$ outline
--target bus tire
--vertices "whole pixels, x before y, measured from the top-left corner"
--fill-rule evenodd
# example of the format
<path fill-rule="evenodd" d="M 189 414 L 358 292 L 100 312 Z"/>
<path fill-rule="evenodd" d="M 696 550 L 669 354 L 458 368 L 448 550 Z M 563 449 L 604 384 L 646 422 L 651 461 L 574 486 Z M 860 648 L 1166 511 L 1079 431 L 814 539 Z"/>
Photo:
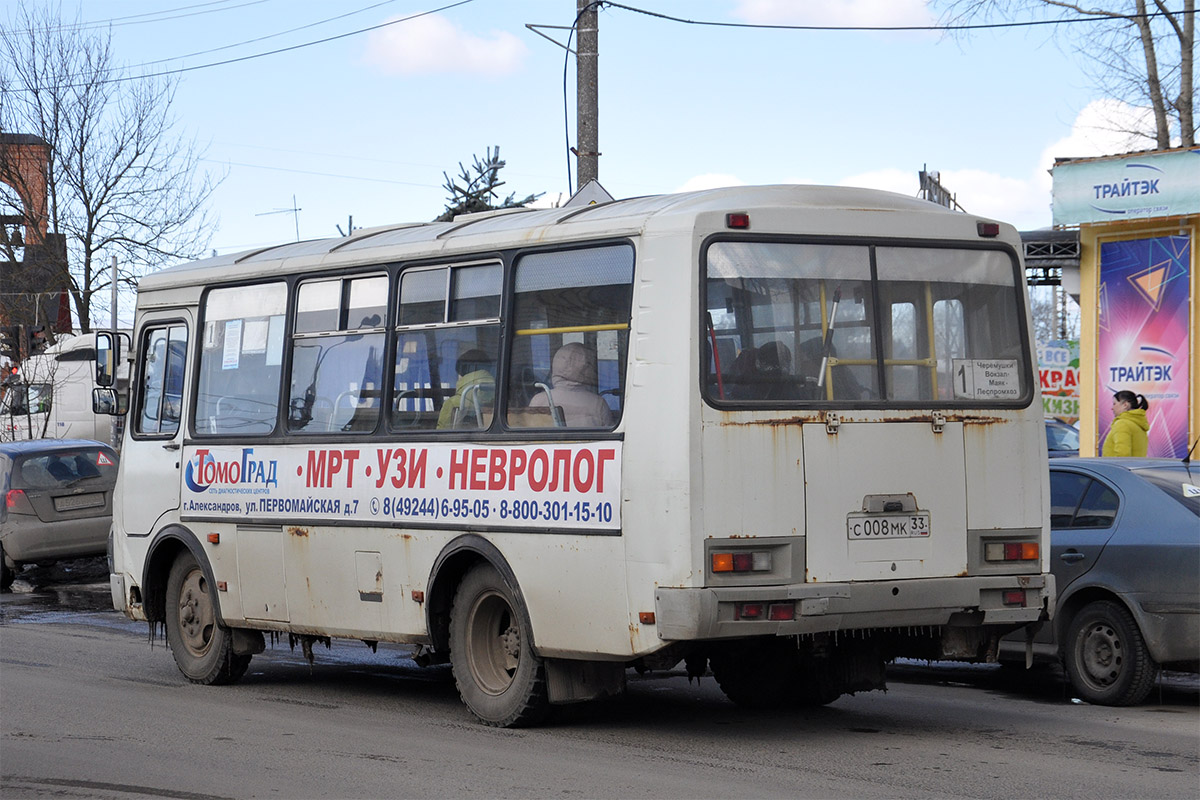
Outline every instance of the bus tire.
<path fill-rule="evenodd" d="M 168 577 L 165 616 L 168 644 L 179 669 L 190 682 L 205 685 L 232 684 L 242 677 L 249 665 L 250 655 L 235 655 L 232 649 L 232 631 L 219 623 L 215 600 L 208 579 L 192 554 L 185 551 L 174 560 Z"/>
<path fill-rule="evenodd" d="M 1071 685 L 1081 698 L 1089 703 L 1113 706 L 1135 705 L 1143 701 L 1152 689 L 1159 669 L 1150 656 L 1136 622 L 1125 607 L 1112 601 L 1096 601 L 1085 606 L 1071 619 L 1063 649 L 1064 666 Z"/>
<path fill-rule="evenodd" d="M 784 640 L 775 640 L 768 642 L 753 642 L 740 647 L 731 646 L 722 648 L 710 657 L 710 667 L 721 690 L 735 704 L 751 709 L 794 708 L 815 707 L 829 704 L 843 695 L 843 687 L 831 674 L 826 663 L 811 659 L 802 659 L 794 644 Z"/>
<path fill-rule="evenodd" d="M 450 659 L 455 680 L 462 701 L 482 723 L 498 727 L 517 727 L 536 723 L 545 717 L 549 707 L 544 662 L 532 652 L 530 631 L 524 611 L 512 590 L 497 571 L 489 564 L 478 564 L 466 573 L 456 591 L 450 615 Z"/>

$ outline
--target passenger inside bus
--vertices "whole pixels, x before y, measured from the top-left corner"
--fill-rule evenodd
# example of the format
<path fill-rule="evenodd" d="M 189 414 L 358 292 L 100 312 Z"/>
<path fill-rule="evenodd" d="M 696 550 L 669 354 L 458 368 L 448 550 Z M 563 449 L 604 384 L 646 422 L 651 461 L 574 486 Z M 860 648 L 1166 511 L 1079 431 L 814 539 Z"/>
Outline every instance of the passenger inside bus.
<path fill-rule="evenodd" d="M 444 402 L 439 413 L 437 424 L 437 429 L 458 428 L 485 428 L 490 423 L 495 389 L 492 358 L 481 349 L 471 349 L 462 354 L 456 362 L 457 381 L 454 394 Z"/>
<path fill-rule="evenodd" d="M 770 341 L 756 348 L 750 347 L 744 348 L 735 359 L 727 384 L 730 398 L 737 400 L 791 400 L 802 399 L 800 386 L 792 372 L 792 351 L 780 341 Z"/>
<path fill-rule="evenodd" d="M 597 365 L 595 353 L 579 342 L 570 342 L 559 348 L 553 357 L 549 388 L 542 384 L 542 391 L 530 400 L 530 408 L 550 408 L 554 411 L 561 409 L 563 425 L 567 427 L 611 427 L 614 423 L 612 411 L 597 391 Z"/>

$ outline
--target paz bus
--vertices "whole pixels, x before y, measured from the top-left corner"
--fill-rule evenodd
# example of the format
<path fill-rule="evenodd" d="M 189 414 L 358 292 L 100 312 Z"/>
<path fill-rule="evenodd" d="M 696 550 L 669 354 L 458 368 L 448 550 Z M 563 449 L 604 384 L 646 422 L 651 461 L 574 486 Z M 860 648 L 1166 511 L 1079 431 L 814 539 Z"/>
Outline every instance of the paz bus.
<path fill-rule="evenodd" d="M 781 185 L 722 189 L 543 210 L 514 209 L 357 231 L 349 237 L 287 244 L 185 264 L 145 276 L 139 285 L 129 399 L 97 388 L 97 409 L 128 410 L 111 543 L 111 590 L 116 609 L 161 628 L 185 678 L 199 684 L 233 683 L 270 638 L 287 635 L 305 647 L 334 638 L 410 644 L 419 664 L 450 663 L 462 700 L 479 721 L 500 727 L 537 723 L 553 706 L 619 693 L 629 668 L 711 673 L 730 700 L 750 706 L 799 707 L 885 686 L 885 664 L 896 657 L 992 661 L 1000 637 L 1052 614 L 1046 454 L 1018 234 L 1009 226 L 893 194 L 859 189 Z M 122 357 L 115 339 L 102 344 L 96 377 L 103 386 Z"/>

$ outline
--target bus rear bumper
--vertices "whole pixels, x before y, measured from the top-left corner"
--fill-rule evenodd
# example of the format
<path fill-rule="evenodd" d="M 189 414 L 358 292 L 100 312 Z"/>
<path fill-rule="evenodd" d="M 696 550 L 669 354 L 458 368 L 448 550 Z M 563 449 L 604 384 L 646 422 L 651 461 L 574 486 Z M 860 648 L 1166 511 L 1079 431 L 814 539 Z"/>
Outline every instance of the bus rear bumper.
<path fill-rule="evenodd" d="M 661 641 L 689 641 L 765 635 L 793 635 L 852 630 L 961 624 L 964 619 L 978 620 L 976 624 L 1015 627 L 1049 618 L 1053 613 L 1055 593 L 1052 574 L 1018 576 L 974 576 L 863 583 L 803 584 L 749 587 L 660 588 L 656 590 L 656 624 Z M 749 609 L 757 616 L 746 617 Z"/>

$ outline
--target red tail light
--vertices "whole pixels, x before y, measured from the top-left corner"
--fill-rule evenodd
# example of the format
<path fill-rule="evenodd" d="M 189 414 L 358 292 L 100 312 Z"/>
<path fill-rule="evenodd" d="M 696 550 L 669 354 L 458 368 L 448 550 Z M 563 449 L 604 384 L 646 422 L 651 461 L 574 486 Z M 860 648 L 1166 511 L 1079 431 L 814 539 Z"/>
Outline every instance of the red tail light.
<path fill-rule="evenodd" d="M 985 545 L 985 560 L 990 562 L 1013 561 L 1037 561 L 1040 557 L 1040 547 L 1038 542 L 1023 541 L 1025 542 L 990 542 Z"/>
<path fill-rule="evenodd" d="M 35 512 L 28 498 L 23 490 L 19 489 L 11 489 L 6 494 L 5 503 L 7 508 L 10 513 L 23 514 L 34 514 Z"/>

